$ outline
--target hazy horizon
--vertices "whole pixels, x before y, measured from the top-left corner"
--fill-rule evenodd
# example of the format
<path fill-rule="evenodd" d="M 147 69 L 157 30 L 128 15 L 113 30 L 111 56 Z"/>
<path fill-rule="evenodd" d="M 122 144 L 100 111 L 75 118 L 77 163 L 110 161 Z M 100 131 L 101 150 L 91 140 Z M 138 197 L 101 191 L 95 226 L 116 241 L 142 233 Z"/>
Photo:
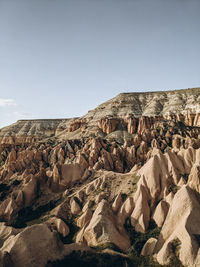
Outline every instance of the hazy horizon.
<path fill-rule="evenodd" d="M 200 60 L 200 32 L 200 0 L 194 0 L 122 0 L 41 0 L 0 0 L 0 128 L 21 119 L 66 118 L 82 116 L 95 107 L 120 93 L 185 89 L 190 88 L 196 88 L 200 86 L 199 64 Z"/>

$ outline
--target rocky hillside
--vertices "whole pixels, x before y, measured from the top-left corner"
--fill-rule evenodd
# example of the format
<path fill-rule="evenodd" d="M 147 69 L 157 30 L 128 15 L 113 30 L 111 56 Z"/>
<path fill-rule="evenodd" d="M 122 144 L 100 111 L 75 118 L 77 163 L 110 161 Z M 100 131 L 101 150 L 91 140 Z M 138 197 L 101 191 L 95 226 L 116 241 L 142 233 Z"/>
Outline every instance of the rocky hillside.
<path fill-rule="evenodd" d="M 84 116 L 79 118 L 63 119 L 28 120 L 20 120 L 10 126 L 0 129 L 0 143 L 3 145 L 31 143 L 50 137 L 55 137 L 61 140 L 65 139 L 80 139 L 84 137 L 102 137 L 117 130 L 124 130 L 129 133 L 133 134 L 137 132 L 141 132 L 143 127 L 146 128 L 150 128 L 155 121 L 163 119 L 180 121 L 189 126 L 200 126 L 200 88 L 191 88 L 193 89 L 141 93 L 123 93 L 108 101 L 100 105 L 95 109 L 90 111 Z"/>
<path fill-rule="evenodd" d="M 121 94 L 91 111 L 83 117 L 71 119 L 21 121 L 0 130 L 0 266 L 18 267 L 27 266 L 33 267 L 80 266 L 194 266 L 200 265 L 200 140 L 200 88 L 186 90 L 146 93 L 129 93 Z"/>
<path fill-rule="evenodd" d="M 200 110 L 200 88 L 193 88 L 185 90 L 163 91 L 157 92 L 135 93 L 122 93 L 110 100 L 100 105 L 95 109 L 89 112 L 84 118 L 97 119 L 95 120 L 102 118 L 102 116 L 125 117 L 133 116 L 137 117 L 146 116 L 164 116 L 175 113 L 180 113 L 185 114 L 189 112 L 197 114 Z"/>
<path fill-rule="evenodd" d="M 13 124 L 4 128 L 0 129 L 0 143 L 3 145 L 11 145 L 16 144 L 16 145 L 33 143 L 42 139 L 56 136 L 61 132 L 68 127 L 72 119 L 40 119 L 36 120 L 20 120 Z"/>

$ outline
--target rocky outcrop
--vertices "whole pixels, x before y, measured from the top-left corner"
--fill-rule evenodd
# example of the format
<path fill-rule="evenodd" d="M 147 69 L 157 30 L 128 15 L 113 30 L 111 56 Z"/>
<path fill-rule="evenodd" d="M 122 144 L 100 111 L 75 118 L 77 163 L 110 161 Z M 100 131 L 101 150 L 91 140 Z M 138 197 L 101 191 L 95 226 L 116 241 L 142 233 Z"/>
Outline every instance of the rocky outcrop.
<path fill-rule="evenodd" d="M 116 118 L 112 118 L 106 117 L 105 118 L 101 118 L 101 119 L 98 123 L 99 128 L 105 133 L 108 134 L 116 130 L 117 126 L 120 122 L 120 120 Z"/>
<path fill-rule="evenodd" d="M 52 218 L 47 221 L 47 226 L 48 224 L 49 228 L 53 230 L 53 227 L 56 227 L 57 232 L 61 234 L 64 238 L 70 233 L 70 229 L 69 228 L 63 220 L 59 218 L 54 217 Z"/>
<path fill-rule="evenodd" d="M 166 92 L 122 94 L 96 108 L 81 118 L 61 120 L 43 120 L 21 121 L 0 130 L 0 266 L 44 266 L 51 261 L 56 261 L 77 250 L 88 251 L 92 247 L 99 251 L 117 255 L 127 259 L 127 252 L 131 254 L 134 249 L 134 255 L 152 256 L 161 264 L 173 264 L 173 258 L 181 261 L 184 266 L 193 266 L 200 264 L 199 249 L 200 223 L 199 219 L 200 187 L 200 130 L 199 89 Z"/>
<path fill-rule="evenodd" d="M 190 187 L 191 188 L 199 193 L 200 193 L 200 164 L 199 160 L 200 159 L 196 160 L 196 164 L 193 165 L 189 176 L 188 183 L 188 184 Z"/>
<path fill-rule="evenodd" d="M 141 185 L 137 191 L 135 196 L 134 198 L 135 206 L 133 211 L 131 215 L 131 223 L 134 228 L 135 226 L 135 230 L 138 232 L 142 232 L 144 233 L 147 229 L 149 224 L 150 216 L 150 210 L 148 202 L 148 195 L 146 191 L 144 186 Z"/>
<path fill-rule="evenodd" d="M 130 118 L 126 118 L 125 121 L 127 124 L 127 131 L 132 134 L 134 134 L 136 132 L 138 123 L 138 119 L 133 117 L 133 119 L 131 116 Z"/>
<path fill-rule="evenodd" d="M 133 134 L 136 132 L 141 133 L 146 129 L 150 129 L 156 120 L 166 119 L 178 121 L 190 126 L 200 126 L 200 97 L 199 99 L 200 88 L 193 88 L 193 89 L 169 91 L 167 92 L 130 93 L 123 93 L 108 101 L 102 104 L 95 109 L 90 111 L 84 117 L 73 119 L 59 119 L 37 120 L 21 120 L 10 126 L 4 128 L 0 130 L 0 144 L 7 146 L 15 144 L 29 144 L 42 139 L 52 136 L 62 137 L 66 135 L 66 130 L 68 130 L 70 139 L 72 137 L 71 133 L 75 132 L 78 129 L 88 137 L 93 130 L 92 128 L 99 127 L 104 133 L 109 134 L 117 129 L 126 127 L 129 133 Z"/>
<path fill-rule="evenodd" d="M 68 186 L 72 184 L 78 180 L 81 181 L 85 170 L 84 166 L 80 165 L 82 164 L 75 163 L 71 163 L 73 164 L 63 164 L 61 168 L 61 179 L 60 183 L 65 186 Z"/>
<path fill-rule="evenodd" d="M 57 233 L 51 231 L 46 224 L 33 225 L 35 226 L 28 227 L 15 236 L 10 236 L 10 238 L 5 241 L 0 251 L 2 253 L 8 253 L 10 260 L 13 264 L 8 267 L 22 267 L 20 266 L 42 267 L 46 266 L 48 261 L 55 261 L 61 259 L 65 256 L 69 254 L 73 251 L 80 250 L 85 251 L 89 249 L 75 244 L 68 245 L 64 245 L 59 239 Z"/>
<path fill-rule="evenodd" d="M 142 250 L 141 255 L 144 256 L 148 256 L 152 255 L 156 245 L 157 241 L 158 240 L 154 238 L 150 238 L 145 244 Z"/>
<path fill-rule="evenodd" d="M 70 122 L 70 119 L 39 119 L 37 120 L 20 120 L 13 124 L 9 126 L 5 127 L 0 130 L 0 144 L 5 146 L 14 145 L 21 145 L 33 143 L 38 140 L 57 135 L 64 130 L 65 130 Z"/>
<path fill-rule="evenodd" d="M 4 223 L 0 223 L 0 248 L 1 248 L 6 240 L 12 236 L 16 236 L 17 234 L 21 232 L 21 229 L 16 229 L 12 227 L 6 226 L 6 224 Z"/>
<path fill-rule="evenodd" d="M 28 266 L 43 266 L 47 263 L 48 259 L 57 259 L 62 252 L 60 254 L 61 245 L 58 243 L 56 235 L 48 229 L 47 225 L 34 225 L 36 226 L 29 227 L 24 230 L 16 236 L 11 236 L 3 245 L 0 251 L 7 251 L 10 255 L 15 267 Z"/>
<path fill-rule="evenodd" d="M 193 120 L 194 115 L 188 116 L 187 114 L 199 114 L 199 104 L 200 100 L 199 96 L 200 92 L 200 88 L 191 88 L 193 89 L 181 90 L 168 91 L 137 93 L 124 93 L 120 94 L 114 98 L 100 105 L 95 109 L 88 112 L 84 117 L 92 124 L 100 120 L 101 118 L 106 116 L 122 118 L 133 117 L 137 118 L 142 116 L 146 116 L 150 117 L 159 116 L 168 117 L 173 115 L 170 114 L 174 114 L 181 119 L 182 114 L 186 118 L 190 117 L 192 119 L 182 119 L 182 121 L 188 121 L 188 123 L 195 122 L 192 126 L 197 126 L 198 116 Z"/>
<path fill-rule="evenodd" d="M 69 132 L 73 132 L 77 130 L 77 129 L 81 129 L 82 132 L 85 128 L 86 126 L 86 120 L 77 119 L 73 121 L 70 125 L 68 129 Z"/>
<path fill-rule="evenodd" d="M 169 209 L 169 205 L 166 201 L 162 200 L 161 200 L 157 206 L 154 213 L 153 217 L 152 217 L 154 221 L 155 221 L 159 228 L 160 227 L 163 225 L 163 224 L 165 220 Z"/>
<path fill-rule="evenodd" d="M 170 264 L 170 257 L 174 256 L 172 253 L 171 247 L 174 241 L 179 240 L 179 247 L 176 249 L 179 249 L 179 257 L 184 266 L 194 266 L 200 262 L 200 258 L 198 252 L 199 248 L 198 237 L 200 235 L 199 224 L 199 219 L 198 212 L 200 203 L 199 200 L 199 196 L 196 195 L 194 191 L 187 186 L 183 186 L 177 193 L 175 196 L 164 224 L 154 251 L 154 253 L 157 253 L 157 259 L 160 264 Z"/>
<path fill-rule="evenodd" d="M 125 251 L 127 251 L 130 246 L 130 242 L 128 237 L 125 231 L 120 233 L 116 225 L 115 218 L 108 204 L 105 200 L 102 200 L 95 211 L 89 224 L 85 228 L 82 234 L 82 240 L 83 240 L 90 246 L 95 246 L 100 245 L 106 243 L 112 243 L 119 247 L 121 249 Z M 79 242 L 80 240 L 80 236 L 76 241 Z"/>

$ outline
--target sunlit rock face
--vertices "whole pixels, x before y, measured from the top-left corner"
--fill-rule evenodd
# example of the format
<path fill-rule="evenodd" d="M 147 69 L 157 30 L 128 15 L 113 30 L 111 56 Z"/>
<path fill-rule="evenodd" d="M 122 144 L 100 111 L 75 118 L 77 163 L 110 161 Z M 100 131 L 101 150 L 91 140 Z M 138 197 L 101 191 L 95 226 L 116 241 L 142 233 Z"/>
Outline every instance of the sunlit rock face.
<path fill-rule="evenodd" d="M 61 263 L 66 265 L 75 258 L 91 267 L 93 257 L 102 263 L 105 256 L 110 266 L 116 266 L 116 260 L 125 266 L 133 266 L 133 258 L 140 264 L 151 266 L 149 255 L 162 265 L 174 266 L 178 263 L 190 267 L 200 265 L 200 224 L 199 220 L 200 196 L 200 88 L 186 90 L 145 93 L 124 93 L 102 104 L 82 117 L 69 119 L 37 120 L 19 121 L 0 130 L 0 266 L 13 267 L 32 266 L 51 267 Z"/>
<path fill-rule="evenodd" d="M 17 145 L 34 143 L 36 141 L 46 138 L 59 135 L 60 132 L 67 128 L 71 121 L 70 119 L 39 119 L 37 120 L 20 120 L 13 124 L 9 126 L 5 127 L 0 130 L 0 143 L 3 145 Z"/>
<path fill-rule="evenodd" d="M 7 127 L 4 127 L 0 132 L 0 140 L 1 144 L 11 145 L 12 144 L 28 144 L 45 138 L 54 136 L 59 137 L 67 136 L 69 138 L 73 138 L 74 134 L 70 132 L 76 132 L 76 137 L 87 136 L 93 134 L 103 136 L 98 131 L 99 128 L 104 134 L 109 134 L 117 130 L 126 130 L 133 135 L 135 132 L 141 133 L 147 129 L 150 129 L 155 122 L 164 119 L 178 121 L 190 126 L 200 126 L 200 88 L 191 88 L 193 89 L 181 90 L 140 93 L 123 93 L 100 105 L 95 109 L 90 111 L 84 116 L 80 118 L 64 119 L 28 120 L 21 120 Z"/>

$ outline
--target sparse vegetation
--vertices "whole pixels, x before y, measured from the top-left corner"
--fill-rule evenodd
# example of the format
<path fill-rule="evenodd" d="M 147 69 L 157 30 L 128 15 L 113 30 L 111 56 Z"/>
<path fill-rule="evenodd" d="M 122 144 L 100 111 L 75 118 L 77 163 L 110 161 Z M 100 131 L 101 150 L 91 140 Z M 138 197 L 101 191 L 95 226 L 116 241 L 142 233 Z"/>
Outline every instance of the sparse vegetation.
<path fill-rule="evenodd" d="M 181 243 L 179 239 L 178 238 L 174 240 L 173 240 L 171 244 L 170 243 L 171 247 L 171 253 L 170 262 L 168 266 L 171 267 L 169 266 L 178 267 L 184 267 L 181 262 L 179 258 L 179 252 Z"/>
<path fill-rule="evenodd" d="M 163 266 L 159 264 L 159 263 L 155 261 L 153 257 L 147 256 L 140 256 L 130 255 L 129 257 L 131 260 L 133 265 L 131 266 L 136 267 L 163 267 Z M 171 265 L 170 267 L 172 267 Z"/>
<path fill-rule="evenodd" d="M 98 246 L 92 247 L 96 252 L 101 252 L 106 249 L 110 249 L 114 251 L 121 252 L 122 252 L 115 244 L 108 242 L 100 244 Z"/>
<path fill-rule="evenodd" d="M 9 187 L 6 183 L 2 183 L 1 185 L 0 183 L 0 201 L 4 200 L 6 196 L 7 196 L 9 192 L 10 186 Z"/>
<path fill-rule="evenodd" d="M 172 183 L 171 183 L 168 189 L 170 191 L 168 192 L 173 192 L 173 194 L 177 194 L 176 193 L 180 188 L 180 187 Z"/>
<path fill-rule="evenodd" d="M 153 256 L 141 256 L 142 249 L 147 240 L 153 237 L 163 242 L 163 251 L 168 241 L 174 236 L 178 236 L 177 231 L 190 236 L 193 240 L 192 245 L 200 245 L 200 235 L 195 234 L 191 225 L 192 220 L 187 220 L 186 216 L 192 216 L 199 207 L 199 202 L 195 201 L 198 193 L 189 189 L 189 185 L 181 187 L 170 181 L 175 181 L 173 169 L 178 177 L 188 182 L 188 174 L 182 175 L 181 167 L 177 165 L 180 159 L 184 165 L 192 166 L 195 162 L 196 149 L 200 147 L 199 143 L 200 127 L 186 126 L 198 122 L 198 117 L 189 111 L 181 116 L 181 106 L 178 94 L 181 90 L 174 94 L 159 92 L 155 94 L 155 99 L 138 94 L 123 95 L 98 109 L 86 116 L 86 122 L 76 121 L 77 126 L 70 130 L 68 121 L 59 120 L 55 125 L 22 121 L 4 132 L 1 137 L 11 135 L 12 140 L 4 138 L 6 143 L 2 145 L 0 155 L 1 178 L 0 189 L 0 202 L 6 200 L 1 207 L 1 221 L 18 228 L 46 223 L 51 231 L 59 230 L 44 249 L 49 246 L 51 252 L 51 245 L 58 257 L 65 253 L 64 246 L 81 249 L 83 251 L 74 251 L 61 260 L 48 263 L 46 267 L 84 266 L 156 267 L 162 267 Z M 151 220 L 145 233 L 136 232 L 130 221 L 138 218 L 138 226 L 143 227 L 142 216 L 146 217 L 145 211 L 146 201 L 150 209 L 150 218 L 161 219 L 163 223 L 167 215 L 167 222 L 162 225 L 163 232 L 173 230 L 168 239 L 160 234 L 161 229 Z M 179 258 L 180 242 L 177 238 L 167 248 L 171 248 L 167 261 L 164 254 L 160 253 L 160 262 L 170 261 L 169 265 L 164 267 L 183 267 Z M 110 241 L 114 242 L 118 238 L 122 243 L 115 242 L 122 248 L 129 248 L 129 241 L 127 236 L 113 238 L 114 233 L 123 235 L 124 231 L 122 223 L 128 217 L 124 226 L 130 238 L 131 246 L 127 254 Z M 179 189 L 183 192 L 182 203 L 174 203 L 168 198 L 166 188 L 175 194 Z M 192 89 L 184 93 L 184 103 L 188 106 L 185 97 L 194 94 L 194 104 L 200 89 Z M 23 253 L 23 257 L 29 257 L 37 263 L 37 255 L 32 245 L 29 253 Z M 142 174 L 142 184 L 144 191 L 138 193 L 138 200 L 135 192 L 140 189 L 138 185 L 140 177 L 134 169 Z M 91 244 L 91 239 L 98 246 L 92 248 L 71 244 L 77 242 Z M 188 262 L 191 258 L 192 250 L 188 250 L 184 243 L 188 241 L 181 238 L 184 251 L 188 255 Z M 109 113 L 109 104 L 113 114 L 102 121 L 99 111 Z M 64 172 L 63 164 L 68 165 L 72 164 L 74 168 Z M 169 95 L 170 104 L 169 117 L 165 103 Z M 48 220 L 52 217 L 61 218 L 68 228 L 60 221 Z M 18 256 L 14 248 L 10 252 L 12 257 Z M 103 198 L 107 202 L 105 206 L 98 205 Z M 164 205 L 157 206 L 161 200 L 167 201 Z M 34 235 L 33 241 L 38 245 L 37 235 Z M 168 203 L 174 211 L 168 213 Z M 24 246 L 29 247 L 24 237 Z M 101 240 L 109 240 L 104 243 L 97 243 Z M 32 228 L 43 228 L 42 224 Z M 119 200 L 112 205 L 117 196 Z M 123 106 L 123 112 L 117 112 Z M 47 259 L 52 259 L 51 255 L 47 255 Z M 177 108 L 177 113 L 170 113 Z M 158 115 L 151 117 L 152 112 Z M 42 234 L 46 233 L 42 230 L 38 230 Z M 60 237 L 57 251 L 56 245 Z M 180 147 L 182 153 L 177 153 Z M 156 245 L 156 251 L 161 248 Z M 69 235 L 63 237 L 69 231 Z M 77 224 L 84 227 L 79 228 Z M 79 205 L 74 205 L 74 201 Z M 181 211 L 187 209 L 185 213 Z"/>
<path fill-rule="evenodd" d="M 79 267 L 113 267 L 136 267 L 136 265 L 128 258 L 124 256 L 117 254 L 115 255 L 107 253 L 98 253 L 94 251 L 90 250 L 92 251 L 75 251 L 73 252 L 62 260 L 60 260 L 52 262 L 48 262 L 46 266 L 47 267 L 64 267 L 68 266 Z"/>
<path fill-rule="evenodd" d="M 42 223 L 46 221 L 52 217 L 54 216 L 50 215 L 45 215 L 47 216 L 43 216 L 39 218 L 35 219 L 31 221 L 26 222 L 27 227 L 28 226 L 32 226 L 33 225 Z"/>
<path fill-rule="evenodd" d="M 40 223 L 46 220 L 47 216 L 46 218 L 45 215 L 48 215 L 49 211 L 50 211 L 58 205 L 59 201 L 60 200 L 54 200 L 56 201 L 50 200 L 46 205 L 40 206 L 36 209 L 34 209 L 31 207 L 24 208 L 19 211 L 17 215 L 11 223 L 12 226 L 17 228 L 21 228 L 26 226 L 35 224 Z"/>
<path fill-rule="evenodd" d="M 197 243 L 198 243 L 199 247 L 200 247 L 200 235 L 196 234 L 194 236 Z"/>
<path fill-rule="evenodd" d="M 21 180 L 17 180 L 16 177 L 17 179 L 16 175 L 14 178 L 10 179 L 4 181 L 4 183 L 1 183 L 0 186 L 0 201 L 2 201 L 7 197 L 14 187 L 20 184 L 21 182 Z"/>
<path fill-rule="evenodd" d="M 161 229 L 152 221 L 151 220 L 148 229 L 145 233 L 136 232 L 133 227 L 132 227 L 129 219 L 128 219 L 125 224 L 125 228 L 127 231 L 129 235 L 131 242 L 131 247 L 128 254 L 129 258 L 133 261 L 135 265 L 132 266 L 139 266 L 141 267 L 146 266 L 157 267 L 161 266 L 151 257 L 145 257 L 140 255 L 143 247 L 147 240 L 152 237 L 157 238 L 159 236 Z"/>
<path fill-rule="evenodd" d="M 5 162 L 2 160 L 0 162 L 0 167 L 2 167 L 3 166 Z"/>
<path fill-rule="evenodd" d="M 185 181 L 187 183 L 189 176 L 190 175 L 185 173 L 183 176 L 183 178 Z"/>
<path fill-rule="evenodd" d="M 76 218 L 74 215 L 72 219 L 73 220 L 66 222 L 70 230 L 69 235 L 68 234 L 65 238 L 61 235 L 60 234 L 60 238 L 64 244 L 68 244 L 73 243 L 75 242 L 76 236 L 78 232 L 81 229 L 75 224 L 75 220 Z"/>
<path fill-rule="evenodd" d="M 131 184 L 131 187 L 129 187 L 129 192 L 127 196 L 131 195 L 131 194 L 136 192 L 137 188 L 137 184 L 140 178 L 140 176 L 134 174 L 134 175 L 131 176 L 132 179 L 131 179 L 130 183 L 127 184 Z"/>
<path fill-rule="evenodd" d="M 131 242 L 131 247 L 129 253 L 130 254 L 132 254 L 136 256 L 140 256 L 141 252 L 142 249 L 147 240 L 152 237 L 157 238 L 158 238 L 159 235 L 161 230 L 154 222 L 155 221 L 150 221 L 148 229 L 145 233 L 136 232 L 133 227 L 132 227 L 129 219 L 128 218 L 124 226 L 129 235 Z"/>

